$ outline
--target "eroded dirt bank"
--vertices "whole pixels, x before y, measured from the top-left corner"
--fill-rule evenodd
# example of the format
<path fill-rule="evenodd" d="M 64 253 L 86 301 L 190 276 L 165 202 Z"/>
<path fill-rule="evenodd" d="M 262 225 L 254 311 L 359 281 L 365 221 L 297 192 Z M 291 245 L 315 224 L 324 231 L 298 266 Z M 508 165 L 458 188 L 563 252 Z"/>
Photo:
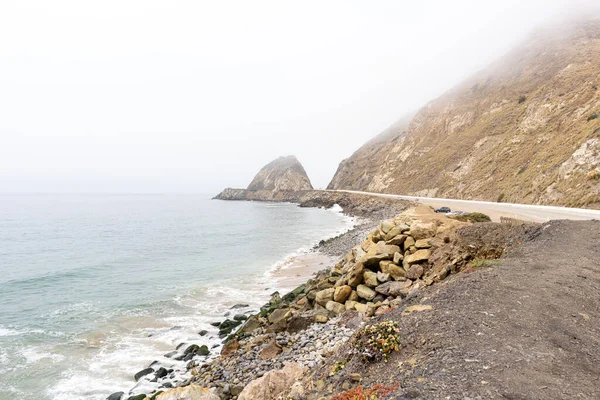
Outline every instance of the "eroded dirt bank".
<path fill-rule="evenodd" d="M 342 392 L 353 385 L 348 383 L 353 373 L 360 375 L 360 385 L 367 388 L 380 383 L 399 388 L 387 398 L 400 399 L 416 398 L 421 399 L 600 399 L 600 221 L 554 221 L 532 229 L 499 227 L 495 224 L 480 224 L 465 229 L 466 236 L 484 238 L 489 244 L 505 242 L 509 247 L 504 258 L 465 271 L 420 292 L 401 307 L 374 319 L 368 323 L 373 324 L 380 320 L 398 321 L 401 345 L 398 352 L 394 352 L 387 363 L 368 363 L 355 356 L 351 344 L 341 348 L 331 360 L 307 379 L 305 387 L 323 388 L 307 394 L 306 398 L 317 398 Z M 328 377 L 333 364 L 341 361 L 346 362 L 344 370 L 332 377 Z M 406 308 L 416 304 L 432 307 L 423 311 L 407 313 Z"/>

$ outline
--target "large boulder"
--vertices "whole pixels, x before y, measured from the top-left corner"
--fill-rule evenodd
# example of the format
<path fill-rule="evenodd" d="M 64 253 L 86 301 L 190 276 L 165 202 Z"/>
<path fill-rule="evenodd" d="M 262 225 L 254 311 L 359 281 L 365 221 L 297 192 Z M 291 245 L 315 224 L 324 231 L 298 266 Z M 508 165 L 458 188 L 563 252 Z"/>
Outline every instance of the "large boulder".
<path fill-rule="evenodd" d="M 386 244 L 391 245 L 395 245 L 399 246 L 403 244 L 407 238 L 407 236 L 402 234 L 400 234 L 390 238 L 390 239 L 386 241 Z"/>
<path fill-rule="evenodd" d="M 378 284 L 377 278 L 377 274 L 374 272 L 370 270 L 365 270 L 363 276 L 364 284 L 372 288 L 376 287 Z"/>
<path fill-rule="evenodd" d="M 290 389 L 293 384 L 302 377 L 303 369 L 301 365 L 296 363 L 290 363 L 280 370 L 273 370 L 268 372 L 263 376 L 250 382 L 243 390 L 238 397 L 238 400 L 276 400 L 281 394 Z"/>
<path fill-rule="evenodd" d="M 402 268 L 394 264 L 390 261 L 382 261 L 380 264 L 381 271 L 386 274 L 388 274 L 395 280 L 401 280 L 404 278 L 405 274 L 405 270 Z"/>
<path fill-rule="evenodd" d="M 399 297 L 397 296 L 405 297 L 407 296 L 411 286 L 412 282 L 410 281 L 404 281 L 400 282 L 396 281 L 392 281 L 381 284 L 375 289 L 376 292 L 386 296 Z"/>
<path fill-rule="evenodd" d="M 352 287 L 355 287 L 359 285 L 363 280 L 364 264 L 359 262 L 353 266 L 348 275 L 348 285 Z"/>
<path fill-rule="evenodd" d="M 395 222 L 392 220 L 385 220 L 380 224 L 380 228 L 383 233 L 386 234 L 390 232 L 394 227 L 395 226 Z"/>
<path fill-rule="evenodd" d="M 286 319 L 287 317 L 291 315 L 289 309 L 275 309 L 270 315 L 269 313 L 268 319 L 269 323 L 274 324 Z"/>
<path fill-rule="evenodd" d="M 408 230 L 406 225 L 398 225 L 393 228 L 387 233 L 385 234 L 384 239 L 384 240 L 388 241 L 393 238 L 397 236 L 402 234 L 403 231 Z"/>
<path fill-rule="evenodd" d="M 417 263 L 423 262 L 428 260 L 430 256 L 430 251 L 425 249 L 420 249 L 422 250 L 417 250 L 416 252 L 405 257 L 404 262 L 405 264 L 410 265 Z"/>
<path fill-rule="evenodd" d="M 410 231 L 410 236 L 417 240 L 434 236 L 436 234 L 437 226 L 435 222 L 416 221 L 411 224 Z"/>
<path fill-rule="evenodd" d="M 408 236 L 403 244 L 403 247 L 405 251 L 409 249 L 412 245 L 413 247 L 415 243 L 415 239 L 413 237 L 409 236 Z"/>
<path fill-rule="evenodd" d="M 322 306 L 326 305 L 328 301 L 332 300 L 335 292 L 335 288 L 327 288 L 316 293 L 315 300 L 316 303 Z"/>
<path fill-rule="evenodd" d="M 358 296 L 368 301 L 372 300 L 377 294 L 374 290 L 365 285 L 360 284 L 362 285 L 358 285 L 357 290 L 357 292 Z"/>
<path fill-rule="evenodd" d="M 389 259 L 393 257 L 394 253 L 399 252 L 400 250 L 399 246 L 395 245 L 389 245 L 384 242 L 378 242 L 376 246 L 376 250 L 377 254 L 384 254 L 388 255 Z"/>
<path fill-rule="evenodd" d="M 267 343 L 265 347 L 262 348 L 259 354 L 259 358 L 262 360 L 267 360 L 275 358 L 278 355 L 282 352 L 282 348 L 277 344 L 275 340 L 273 340 L 268 343 Z"/>
<path fill-rule="evenodd" d="M 148 367 L 140 371 L 134 375 L 134 379 L 137 381 L 144 376 L 145 376 L 149 374 L 154 373 L 154 371 L 153 369 Z"/>
<path fill-rule="evenodd" d="M 406 278 L 408 279 L 415 280 L 420 278 L 423 276 L 424 272 L 423 266 L 419 264 L 414 264 L 409 267 L 409 269 L 406 273 Z"/>
<path fill-rule="evenodd" d="M 393 257 L 386 253 L 382 254 L 372 254 L 374 253 L 369 254 L 367 253 L 366 255 L 362 257 L 359 261 L 359 263 L 364 265 L 365 266 L 369 267 L 373 265 L 377 265 L 380 261 L 388 259 Z"/>
<path fill-rule="evenodd" d="M 275 191 L 299 191 L 312 190 L 313 188 L 305 170 L 295 156 L 289 156 L 285 157 L 280 157 L 266 165 L 259 171 L 246 190 L 250 191 L 264 190 Z"/>
<path fill-rule="evenodd" d="M 327 310 L 332 312 L 337 315 L 337 314 L 341 314 L 346 311 L 344 304 L 339 303 L 334 301 L 331 301 L 327 302 L 326 307 Z"/>
<path fill-rule="evenodd" d="M 348 285 L 344 285 L 342 286 L 336 287 L 335 290 L 333 298 L 334 301 L 340 303 L 344 303 L 348 298 L 352 292 L 352 287 Z"/>
<path fill-rule="evenodd" d="M 212 392 L 208 389 L 197 385 L 188 385 L 190 386 L 176 388 L 168 390 L 156 396 L 156 400 L 220 400 L 219 396 Z"/>

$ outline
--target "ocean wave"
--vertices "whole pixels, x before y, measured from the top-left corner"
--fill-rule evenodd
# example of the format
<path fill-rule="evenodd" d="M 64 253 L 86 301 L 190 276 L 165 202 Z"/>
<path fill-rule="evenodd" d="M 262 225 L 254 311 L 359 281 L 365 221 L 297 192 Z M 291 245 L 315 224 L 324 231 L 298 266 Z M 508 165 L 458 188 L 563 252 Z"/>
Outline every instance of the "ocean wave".
<path fill-rule="evenodd" d="M 50 319 L 69 314 L 76 312 L 84 312 L 88 313 L 95 310 L 95 308 L 93 304 L 89 302 L 81 302 L 79 303 L 72 304 L 66 307 L 57 309 L 47 313 L 41 315 L 41 318 L 46 319 Z"/>
<path fill-rule="evenodd" d="M 33 277 L 26 277 L 18 279 L 12 279 L 1 283 L 0 287 L 6 286 L 8 289 L 12 287 L 20 288 L 25 287 L 48 287 L 54 285 L 54 284 L 76 279 L 91 278 L 94 276 L 93 271 L 112 268 L 110 265 L 104 264 L 99 264 L 97 265 L 88 265 L 77 268 L 61 271 L 55 271 Z"/>
<path fill-rule="evenodd" d="M 26 332 L 24 331 L 17 330 L 15 329 L 5 328 L 1 326 L 0 327 L 0 337 L 6 337 L 13 336 L 17 336 L 22 334 Z"/>
<path fill-rule="evenodd" d="M 19 349 L 18 353 L 21 357 L 25 358 L 27 364 L 35 364 L 39 362 L 44 359 L 48 359 L 54 362 L 59 362 L 65 359 L 65 356 L 61 354 L 52 353 L 45 351 L 45 347 L 41 346 L 29 346 Z"/>

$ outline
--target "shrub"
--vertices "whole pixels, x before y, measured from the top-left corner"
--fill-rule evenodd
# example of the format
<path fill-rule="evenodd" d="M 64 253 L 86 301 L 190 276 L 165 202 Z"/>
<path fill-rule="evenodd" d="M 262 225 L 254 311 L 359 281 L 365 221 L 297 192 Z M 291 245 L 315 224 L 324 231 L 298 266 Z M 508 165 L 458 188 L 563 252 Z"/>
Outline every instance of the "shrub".
<path fill-rule="evenodd" d="M 400 345 L 398 322 L 389 321 L 382 321 L 373 325 L 368 326 L 359 332 L 359 338 L 356 345 L 365 361 L 373 362 L 382 360 L 387 361 L 392 351 L 398 351 Z"/>
<path fill-rule="evenodd" d="M 337 373 L 345 368 L 346 362 L 340 361 L 338 361 L 331 367 L 329 376 L 333 376 L 337 374 Z"/>
<path fill-rule="evenodd" d="M 501 192 L 497 199 L 497 202 L 502 202 L 505 196 L 505 195 L 502 191 L 502 194 Z"/>
<path fill-rule="evenodd" d="M 474 223 L 483 222 L 491 222 L 491 218 L 487 215 L 482 213 L 476 212 L 472 212 L 474 213 L 465 214 L 461 214 L 453 216 L 450 216 L 450 218 L 463 222 L 470 222 Z"/>
<path fill-rule="evenodd" d="M 594 120 L 598 118 L 598 113 L 594 113 L 590 115 L 587 119 L 588 122 Z"/>
<path fill-rule="evenodd" d="M 398 389 L 398 385 L 390 386 L 385 386 L 381 384 L 377 384 L 370 389 L 365 389 L 361 386 L 354 388 L 333 396 L 331 400 L 375 400 L 382 399 L 392 393 Z"/>
<path fill-rule="evenodd" d="M 492 261 L 488 260 L 484 258 L 476 258 L 470 262 L 469 265 L 470 266 L 474 268 L 481 268 L 488 267 L 492 265 Z"/>
<path fill-rule="evenodd" d="M 518 100 L 519 105 L 520 104 L 524 103 L 527 99 L 527 97 L 525 96 L 520 96 Z"/>

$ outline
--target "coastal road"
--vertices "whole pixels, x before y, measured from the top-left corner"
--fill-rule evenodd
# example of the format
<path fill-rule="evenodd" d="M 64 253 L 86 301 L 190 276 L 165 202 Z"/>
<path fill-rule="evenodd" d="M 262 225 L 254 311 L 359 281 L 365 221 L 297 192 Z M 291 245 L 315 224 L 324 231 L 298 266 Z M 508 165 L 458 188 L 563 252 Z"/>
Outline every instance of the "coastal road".
<path fill-rule="evenodd" d="M 595 210 L 550 206 L 546 206 L 480 201 L 448 199 L 397 195 L 347 190 L 337 190 L 337 192 L 343 192 L 389 198 L 399 199 L 413 201 L 436 208 L 444 206 L 448 206 L 454 211 L 459 210 L 469 212 L 480 212 L 488 215 L 495 221 L 499 221 L 500 216 L 535 222 L 545 222 L 551 220 L 565 219 L 578 220 L 600 220 L 600 210 Z"/>

